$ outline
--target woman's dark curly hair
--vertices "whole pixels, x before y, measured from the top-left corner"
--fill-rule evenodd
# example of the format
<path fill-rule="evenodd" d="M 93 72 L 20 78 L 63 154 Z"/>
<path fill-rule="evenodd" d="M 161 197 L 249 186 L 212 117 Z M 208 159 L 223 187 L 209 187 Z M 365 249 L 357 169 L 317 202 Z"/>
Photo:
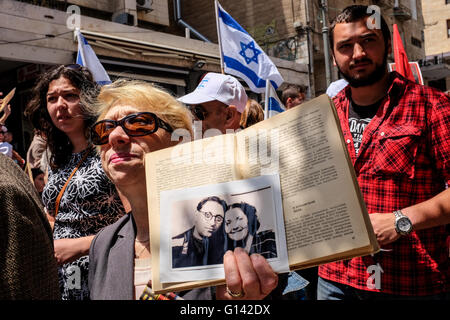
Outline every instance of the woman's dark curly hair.
<path fill-rule="evenodd" d="M 65 165 L 71 157 L 73 146 L 67 135 L 56 127 L 53 123 L 47 109 L 47 93 L 51 82 L 63 77 L 70 81 L 73 86 L 80 90 L 80 108 L 83 114 L 85 121 L 85 134 L 87 139 L 89 139 L 89 128 L 95 121 L 95 117 L 88 112 L 81 101 L 85 100 L 83 96 L 95 96 L 98 91 L 98 87 L 88 69 L 83 67 L 74 65 L 68 66 L 61 65 L 41 75 L 32 91 L 32 97 L 25 110 L 24 114 L 31 122 L 35 129 L 39 130 L 43 133 L 47 140 L 47 144 L 52 155 L 49 163 L 52 169 L 60 168 Z"/>

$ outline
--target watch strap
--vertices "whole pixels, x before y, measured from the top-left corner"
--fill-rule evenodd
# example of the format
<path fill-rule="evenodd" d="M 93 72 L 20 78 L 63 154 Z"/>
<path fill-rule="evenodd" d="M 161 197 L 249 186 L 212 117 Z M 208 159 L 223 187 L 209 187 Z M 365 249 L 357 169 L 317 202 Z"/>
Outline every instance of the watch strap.
<path fill-rule="evenodd" d="M 399 210 L 396 210 L 393 212 L 396 218 L 397 219 L 402 217 L 403 216 L 405 215 Z"/>

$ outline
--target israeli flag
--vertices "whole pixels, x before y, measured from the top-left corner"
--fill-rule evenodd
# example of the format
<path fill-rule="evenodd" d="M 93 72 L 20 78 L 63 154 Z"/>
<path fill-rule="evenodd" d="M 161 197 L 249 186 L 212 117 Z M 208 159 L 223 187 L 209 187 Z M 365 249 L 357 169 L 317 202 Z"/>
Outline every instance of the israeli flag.
<path fill-rule="evenodd" d="M 270 83 L 268 85 L 268 99 L 266 99 L 268 107 L 267 108 L 267 118 L 269 118 L 282 112 L 286 110 L 284 105 L 283 104 L 279 99 L 276 91 Z"/>
<path fill-rule="evenodd" d="M 76 33 L 78 44 L 78 52 L 77 56 L 76 63 L 89 69 L 93 76 L 94 80 L 100 85 L 110 84 L 111 80 L 97 57 L 94 51 L 87 41 L 77 28 Z"/>
<path fill-rule="evenodd" d="M 217 15 L 218 32 L 223 61 L 224 72 L 242 78 L 253 92 L 260 93 L 265 93 L 266 80 L 269 80 L 276 89 L 282 84 L 284 80 L 274 64 L 259 46 L 253 38 L 216 2 L 218 10 Z"/>

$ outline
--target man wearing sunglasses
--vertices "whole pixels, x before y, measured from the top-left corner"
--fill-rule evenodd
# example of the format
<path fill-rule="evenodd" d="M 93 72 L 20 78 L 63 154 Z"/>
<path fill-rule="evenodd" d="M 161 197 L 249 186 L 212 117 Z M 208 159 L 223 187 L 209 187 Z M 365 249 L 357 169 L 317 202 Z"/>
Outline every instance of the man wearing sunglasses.
<path fill-rule="evenodd" d="M 225 134 L 227 129 L 238 130 L 241 113 L 244 111 L 247 100 L 247 96 L 243 87 L 236 78 L 228 75 L 210 72 L 206 74 L 197 87 L 193 92 L 177 99 L 189 107 L 197 121 L 202 121 L 202 132 L 203 136 L 211 136 L 220 133 Z"/>
<path fill-rule="evenodd" d="M 227 209 L 227 205 L 225 201 L 216 196 L 212 196 L 204 199 L 198 203 L 194 217 L 194 226 L 183 233 L 172 238 L 172 260 L 173 268 L 219 264 L 223 263 L 223 234 L 222 225 L 224 217 L 224 213 Z"/>

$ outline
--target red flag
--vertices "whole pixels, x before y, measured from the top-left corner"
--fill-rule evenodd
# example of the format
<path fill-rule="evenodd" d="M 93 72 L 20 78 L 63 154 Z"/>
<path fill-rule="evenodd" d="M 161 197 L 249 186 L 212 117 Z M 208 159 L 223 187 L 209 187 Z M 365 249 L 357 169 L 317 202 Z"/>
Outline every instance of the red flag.
<path fill-rule="evenodd" d="M 393 40 L 394 52 L 395 68 L 397 72 L 406 78 L 414 82 L 416 82 L 411 69 L 406 53 L 404 49 L 403 45 L 398 29 L 397 24 L 393 24 Z"/>

